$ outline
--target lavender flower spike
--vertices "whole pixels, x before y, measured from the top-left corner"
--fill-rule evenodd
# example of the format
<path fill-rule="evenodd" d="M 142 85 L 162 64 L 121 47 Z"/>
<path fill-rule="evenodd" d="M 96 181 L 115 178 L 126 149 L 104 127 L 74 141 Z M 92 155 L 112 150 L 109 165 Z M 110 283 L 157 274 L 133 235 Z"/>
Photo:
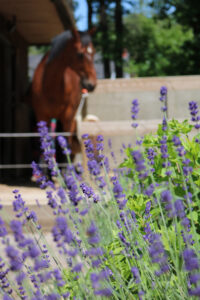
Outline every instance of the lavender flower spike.
<path fill-rule="evenodd" d="M 132 119 L 135 120 L 136 120 L 139 112 L 139 104 L 138 99 L 134 99 L 132 102 L 132 109 L 131 107 Z M 132 127 L 136 128 L 138 125 L 138 123 L 134 123 L 136 122 L 132 123 Z"/>
<path fill-rule="evenodd" d="M 199 129 L 200 128 L 200 124 L 198 123 L 200 119 L 200 115 L 196 115 L 199 113 L 198 106 L 197 102 L 193 101 L 190 101 L 189 104 L 189 108 L 191 116 L 191 121 L 196 122 L 195 127 L 197 129 Z"/>

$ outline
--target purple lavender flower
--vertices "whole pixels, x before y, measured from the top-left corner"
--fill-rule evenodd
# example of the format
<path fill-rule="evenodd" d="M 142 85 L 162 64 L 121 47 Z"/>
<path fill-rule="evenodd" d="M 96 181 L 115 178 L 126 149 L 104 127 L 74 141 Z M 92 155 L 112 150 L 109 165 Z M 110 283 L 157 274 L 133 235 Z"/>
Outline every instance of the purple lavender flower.
<path fill-rule="evenodd" d="M 175 212 L 177 216 L 178 217 L 182 219 L 185 217 L 185 210 L 183 202 L 181 199 L 179 199 L 174 202 Z"/>
<path fill-rule="evenodd" d="M 88 229 L 87 230 L 87 235 L 90 236 L 94 236 L 96 234 L 97 230 L 97 228 L 94 222 L 91 222 L 91 223 Z"/>
<path fill-rule="evenodd" d="M 182 144 L 179 137 L 174 135 L 172 139 L 172 141 L 175 147 L 176 146 L 177 148 L 177 146 L 181 146 Z"/>
<path fill-rule="evenodd" d="M 7 234 L 7 230 L 4 224 L 5 224 L 2 218 L 0 216 L 0 237 L 5 237 Z"/>
<path fill-rule="evenodd" d="M 32 212 L 28 213 L 27 218 L 28 220 L 32 220 L 35 224 L 37 221 L 37 216 L 35 212 L 36 211 L 30 211 Z"/>
<path fill-rule="evenodd" d="M 119 209 L 122 210 L 125 206 L 127 202 L 127 200 L 125 196 L 126 196 L 123 190 L 123 188 L 120 183 L 117 177 L 115 176 L 114 175 L 111 179 L 113 183 L 113 190 L 114 196 L 119 206 Z"/>
<path fill-rule="evenodd" d="M 78 253 L 78 249 L 70 249 L 72 250 L 67 250 L 67 254 L 71 257 L 75 257 Z"/>
<path fill-rule="evenodd" d="M 145 219 L 149 219 L 151 215 L 150 216 L 151 204 L 152 206 L 151 201 L 149 201 L 146 203 L 145 212 Z"/>
<path fill-rule="evenodd" d="M 50 271 L 46 271 L 48 272 L 40 273 L 38 275 L 39 281 L 43 283 L 47 281 L 52 278 L 52 272 Z M 57 285 L 60 286 L 60 283 L 61 282 L 57 281 Z"/>
<path fill-rule="evenodd" d="M 147 221 L 144 227 L 145 236 L 144 234 L 143 237 L 143 238 L 148 241 L 150 239 L 152 232 L 150 225 L 149 221 L 148 223 Z"/>
<path fill-rule="evenodd" d="M 131 272 L 133 275 L 134 280 L 136 283 L 140 283 L 140 276 L 138 268 L 134 266 L 134 267 L 131 268 Z"/>
<path fill-rule="evenodd" d="M 24 236 L 23 233 L 22 222 L 21 222 L 18 220 L 12 220 L 10 223 L 10 227 L 14 234 L 15 240 L 18 242 L 22 240 L 23 240 Z"/>
<path fill-rule="evenodd" d="M 100 239 L 97 229 L 97 228 L 94 222 L 91 222 L 91 223 L 88 229 L 87 230 L 87 235 L 89 236 L 88 241 L 89 244 L 95 244 L 99 243 Z"/>
<path fill-rule="evenodd" d="M 200 128 L 200 124 L 198 123 L 200 119 L 200 115 L 197 115 L 199 111 L 198 109 L 198 105 L 197 102 L 193 101 L 190 101 L 189 103 L 189 107 L 190 113 L 192 117 L 191 116 L 191 121 L 195 122 L 196 124 L 195 123 L 195 128 L 198 129 Z"/>
<path fill-rule="evenodd" d="M 71 201 L 74 205 L 75 206 L 77 206 L 79 202 L 80 200 L 81 202 L 82 197 L 80 196 L 79 191 L 76 180 L 75 180 L 74 176 L 69 176 L 65 177 L 66 184 L 69 191 L 69 197 Z"/>
<path fill-rule="evenodd" d="M 13 271 L 19 271 L 22 267 L 22 260 L 21 260 L 19 251 L 17 250 L 12 246 L 7 246 L 6 249 L 6 253 L 8 257 L 10 260 L 10 269 Z"/>
<path fill-rule="evenodd" d="M 101 260 L 99 259 L 95 259 L 97 260 L 92 260 L 92 267 L 96 268 L 100 266 L 101 262 Z"/>
<path fill-rule="evenodd" d="M 90 274 L 90 278 L 92 285 L 93 289 L 98 288 L 100 286 L 99 283 L 99 279 L 100 279 L 98 274 L 94 273 L 92 273 Z"/>
<path fill-rule="evenodd" d="M 63 151 L 63 154 L 66 155 L 70 155 L 71 153 L 71 151 L 68 147 L 67 141 L 66 138 L 65 138 L 62 136 L 58 136 L 57 139 L 59 144 Z"/>
<path fill-rule="evenodd" d="M 167 140 L 167 136 L 164 135 L 160 141 L 161 147 L 160 145 L 161 153 L 162 153 L 161 157 L 165 159 L 169 157 L 168 153 Z"/>
<path fill-rule="evenodd" d="M 136 169 L 138 172 L 142 171 L 146 169 L 145 165 L 145 161 L 142 156 L 141 152 L 137 151 L 132 151 L 132 153 L 131 153 L 133 158 L 136 165 Z"/>
<path fill-rule="evenodd" d="M 3 300 L 15 300 L 6 293 L 5 295 L 4 293 Z"/>
<path fill-rule="evenodd" d="M 89 137 L 89 135 L 87 133 L 82 135 L 82 139 L 88 139 Z"/>
<path fill-rule="evenodd" d="M 49 170 L 51 171 L 51 175 L 53 176 L 57 176 L 58 174 L 57 172 L 58 168 L 57 164 L 55 160 L 55 149 L 52 149 L 52 140 L 48 133 L 48 130 L 47 123 L 43 121 L 37 123 L 38 129 L 38 131 L 40 135 L 41 148 L 43 152 L 44 160 L 47 162 Z"/>
<path fill-rule="evenodd" d="M 61 204 L 63 204 L 67 202 L 66 194 L 64 189 L 61 187 L 60 186 L 57 192 L 57 193 L 61 200 Z"/>
<path fill-rule="evenodd" d="M 197 286 L 197 287 L 191 290 L 189 290 L 189 295 L 192 296 L 196 296 L 200 297 L 200 286 Z"/>
<path fill-rule="evenodd" d="M 78 263 L 73 267 L 72 271 L 75 272 L 81 272 L 83 265 L 82 263 Z"/>
<path fill-rule="evenodd" d="M 97 142 L 101 142 L 105 140 L 104 139 L 102 135 L 98 135 L 96 139 Z"/>
<path fill-rule="evenodd" d="M 200 279 L 200 273 L 196 273 L 194 274 L 190 274 L 189 277 L 190 284 L 196 284 Z"/>
<path fill-rule="evenodd" d="M 26 274 L 24 272 L 20 272 L 16 277 L 16 282 L 17 280 L 18 285 L 21 285 L 23 281 L 26 277 Z"/>
<path fill-rule="evenodd" d="M 191 166 L 185 165 L 184 161 L 182 161 L 183 163 L 183 173 L 186 177 L 187 176 L 192 173 L 193 169 Z"/>
<path fill-rule="evenodd" d="M 132 106 L 131 110 L 132 116 L 131 116 L 133 120 L 136 120 L 139 112 L 139 104 L 138 99 L 134 99 L 132 102 Z M 132 127 L 136 128 L 137 126 L 138 128 L 138 123 L 134 122 L 132 123 Z"/>
<path fill-rule="evenodd" d="M 123 231 L 122 231 L 118 233 L 119 238 L 123 244 L 127 247 L 131 246 L 130 245 L 130 244 L 127 240 L 125 236 Z"/>
<path fill-rule="evenodd" d="M 89 198 L 91 198 L 94 194 L 94 192 L 92 188 L 85 183 L 82 183 L 81 182 L 80 187 L 85 195 Z"/>
<path fill-rule="evenodd" d="M 47 198 L 48 200 L 48 204 L 51 208 L 55 209 L 58 205 L 56 200 L 53 196 L 53 191 L 46 191 Z"/>
<path fill-rule="evenodd" d="M 28 249 L 28 253 L 31 258 L 35 258 L 39 256 L 41 253 L 39 249 L 36 245 L 32 244 L 30 245 L 29 245 Z"/>
<path fill-rule="evenodd" d="M 190 230 L 190 220 L 186 217 L 184 218 L 183 218 L 181 223 L 184 227 L 185 229 Z"/>
<path fill-rule="evenodd" d="M 165 105 L 160 109 L 163 111 L 167 111 L 167 88 L 166 86 L 162 86 L 160 89 L 160 101 Z"/>
<path fill-rule="evenodd" d="M 197 256 L 194 250 L 190 248 L 186 248 L 183 252 L 183 256 L 185 264 L 185 269 L 190 272 L 194 270 L 198 270 L 199 268 L 199 264 Z"/>
<path fill-rule="evenodd" d="M 173 217 L 174 213 L 172 201 L 172 196 L 170 192 L 171 191 L 166 190 L 162 192 L 161 195 L 161 200 L 165 205 L 165 209 L 168 213 L 168 217 Z"/>
<path fill-rule="evenodd" d="M 47 294 L 49 295 L 45 296 L 45 300 L 59 300 L 60 299 L 60 295 L 59 294 L 51 293 L 52 294 Z"/>
<path fill-rule="evenodd" d="M 104 252 L 102 248 L 98 247 L 96 248 L 91 248 L 91 249 L 86 251 L 86 255 L 91 256 L 102 256 Z"/>
<path fill-rule="evenodd" d="M 139 151 L 132 151 L 131 156 L 132 154 L 133 160 L 136 166 L 136 170 L 139 174 L 139 178 L 142 179 L 147 177 L 148 173 L 146 170 L 145 161 L 143 157 L 141 152 Z"/>
<path fill-rule="evenodd" d="M 36 271 L 40 271 L 38 270 L 49 268 L 49 264 L 46 259 L 36 259 L 35 261 L 34 270 Z"/>
<path fill-rule="evenodd" d="M 163 104 L 162 108 L 161 106 L 161 111 L 165 112 L 164 113 L 164 115 L 162 123 L 162 130 L 165 131 L 167 130 L 167 118 L 166 120 L 167 112 L 167 88 L 166 86 L 162 86 L 160 89 L 160 100 Z"/>
<path fill-rule="evenodd" d="M 154 165 L 154 159 L 157 155 L 157 154 L 153 148 L 148 148 L 147 151 L 147 157 L 149 161 L 150 165 Z"/>
<path fill-rule="evenodd" d="M 92 139 L 87 138 L 89 139 L 84 140 L 85 150 L 86 154 L 89 159 L 93 159 L 94 157 L 94 146 L 91 140 Z"/>
<path fill-rule="evenodd" d="M 156 276 L 159 276 L 169 270 L 169 266 L 167 260 L 167 255 L 166 253 L 159 234 L 152 233 L 152 234 L 149 240 L 150 244 L 149 251 L 150 258 L 151 256 L 152 263 L 156 263 L 158 264 L 160 269 L 159 270 L 155 272 Z"/>
<path fill-rule="evenodd" d="M 96 176 L 100 174 L 100 167 L 98 163 L 95 159 L 91 159 L 93 160 L 88 160 L 88 164 L 87 162 L 89 172 L 91 173 L 89 174 Z"/>
<path fill-rule="evenodd" d="M 154 186 L 155 185 L 151 184 L 145 189 L 144 194 L 145 195 L 149 196 L 148 197 L 152 196 L 152 195 L 154 191 Z"/>
<path fill-rule="evenodd" d="M 163 131 L 167 131 L 167 121 L 165 116 L 164 115 L 162 122 L 162 129 Z"/>
<path fill-rule="evenodd" d="M 107 288 L 103 288 L 105 289 L 100 289 L 95 291 L 95 293 L 94 291 L 95 295 L 107 297 L 111 297 L 112 296 L 112 292 L 111 289 Z"/>
<path fill-rule="evenodd" d="M 66 217 L 64 217 L 60 216 L 56 218 L 56 225 L 52 228 L 52 232 L 54 239 L 54 241 L 59 242 L 63 237 L 63 242 L 66 243 L 70 244 L 73 241 L 74 237 L 70 229 L 67 224 L 66 219 Z"/>
<path fill-rule="evenodd" d="M 167 94 L 167 87 L 165 86 L 161 86 L 160 91 L 160 93 L 161 97 L 164 96 L 168 95 Z M 160 98 L 160 102 L 161 101 L 165 100 L 162 98 Z"/>

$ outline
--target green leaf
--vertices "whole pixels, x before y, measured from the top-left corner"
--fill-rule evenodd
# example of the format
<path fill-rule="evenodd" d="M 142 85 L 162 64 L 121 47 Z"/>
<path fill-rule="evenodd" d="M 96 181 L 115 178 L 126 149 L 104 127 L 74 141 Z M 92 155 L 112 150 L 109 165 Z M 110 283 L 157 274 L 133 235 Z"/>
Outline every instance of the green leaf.
<path fill-rule="evenodd" d="M 195 211 L 193 211 L 186 216 L 190 219 L 191 219 L 196 223 L 198 220 L 198 213 Z"/>

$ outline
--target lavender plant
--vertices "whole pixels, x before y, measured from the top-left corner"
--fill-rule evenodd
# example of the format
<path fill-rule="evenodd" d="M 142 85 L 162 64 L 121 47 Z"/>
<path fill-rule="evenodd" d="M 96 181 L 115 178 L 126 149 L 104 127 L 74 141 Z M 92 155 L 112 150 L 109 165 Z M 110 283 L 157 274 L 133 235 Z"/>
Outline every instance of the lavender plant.
<path fill-rule="evenodd" d="M 199 132 L 191 139 L 189 134 L 193 128 L 199 129 L 198 105 L 193 100 L 189 105 L 194 126 L 187 121 L 167 120 L 167 87 L 161 87 L 159 99 L 162 103 L 163 121 L 154 135 L 147 134 L 133 147 L 125 148 L 126 158 L 120 165 L 118 169 L 110 170 L 108 160 L 103 151 L 103 136 L 98 136 L 94 144 L 87 134 L 83 136 L 88 162 L 89 177 L 84 175 L 80 164 L 75 167 L 70 160 L 70 151 L 64 137 L 58 137 L 58 142 L 69 163 L 65 172 L 61 172 L 56 164 L 55 155 L 45 121 L 38 124 L 41 137 L 41 147 L 52 178 L 44 175 L 38 165 L 33 161 L 33 171 L 37 176 L 40 187 L 45 189 L 48 205 L 51 209 L 54 222 L 51 232 L 51 242 L 47 242 L 40 223 L 35 212 L 29 209 L 18 190 L 13 190 L 13 216 L 7 216 L 4 208 L 0 205 L 0 234 L 2 251 L 0 257 L 0 292 L 2 300 L 23 299 L 39 300 L 76 299 L 162 299 L 171 300 L 191 298 L 195 299 L 200 297 L 200 263 L 199 259 L 200 217 L 199 201 L 200 171 L 200 139 Z M 136 120 L 139 110 L 138 100 L 134 99 L 131 110 L 134 122 L 133 127 L 137 127 Z M 51 180 L 56 177 L 59 187 Z"/>

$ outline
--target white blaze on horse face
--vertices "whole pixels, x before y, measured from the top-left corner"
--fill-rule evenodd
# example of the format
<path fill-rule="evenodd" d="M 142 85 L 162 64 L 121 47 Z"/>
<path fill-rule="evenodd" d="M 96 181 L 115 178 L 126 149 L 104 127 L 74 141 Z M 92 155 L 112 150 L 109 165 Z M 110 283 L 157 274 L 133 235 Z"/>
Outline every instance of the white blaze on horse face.
<path fill-rule="evenodd" d="M 87 48 L 87 52 L 90 54 L 92 54 L 93 50 L 92 47 L 88 46 Z"/>
<path fill-rule="evenodd" d="M 93 47 L 89 46 L 88 45 L 85 49 L 85 55 L 89 61 L 93 61 L 94 51 Z"/>

